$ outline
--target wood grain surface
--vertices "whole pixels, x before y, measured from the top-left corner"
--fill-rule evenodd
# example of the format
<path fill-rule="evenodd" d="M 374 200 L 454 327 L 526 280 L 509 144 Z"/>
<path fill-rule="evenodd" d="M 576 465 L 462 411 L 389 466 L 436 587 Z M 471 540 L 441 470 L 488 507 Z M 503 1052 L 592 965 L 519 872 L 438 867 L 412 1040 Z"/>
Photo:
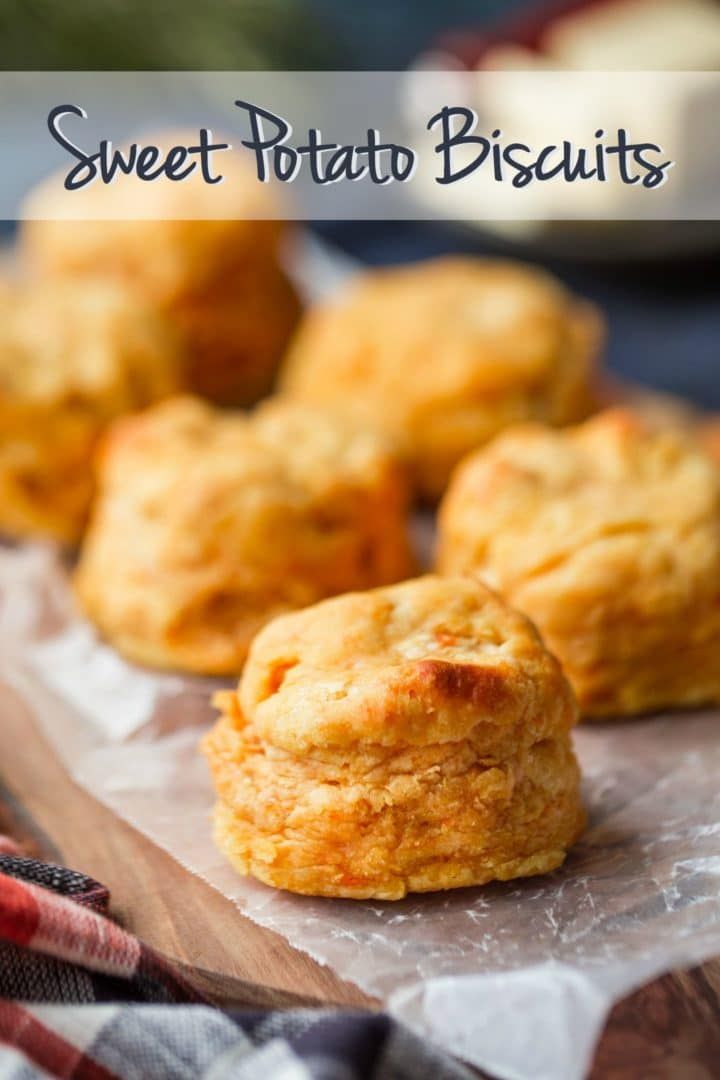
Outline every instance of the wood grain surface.
<path fill-rule="evenodd" d="M 14 695 L 0 685 L 0 830 L 19 840 L 30 852 L 78 868 L 105 883 L 112 892 L 112 913 L 119 922 L 160 951 L 194 969 L 196 980 L 219 1004 L 281 1006 L 303 1003 L 377 1008 L 377 1003 L 288 945 L 278 936 L 256 926 L 240 914 L 235 906 L 78 788 L 65 772 Z M 597 1052 L 591 1080 L 713 1080 L 720 1075 L 720 960 L 689 972 L 667 975 L 627 998 L 614 1009 Z"/>

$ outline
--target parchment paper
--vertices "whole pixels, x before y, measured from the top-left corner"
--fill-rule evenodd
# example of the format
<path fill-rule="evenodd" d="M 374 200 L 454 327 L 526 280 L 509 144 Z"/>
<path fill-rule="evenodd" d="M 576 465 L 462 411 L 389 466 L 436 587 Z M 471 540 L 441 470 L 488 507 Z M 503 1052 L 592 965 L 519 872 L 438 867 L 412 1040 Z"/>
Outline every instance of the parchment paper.
<path fill-rule="evenodd" d="M 576 733 L 592 824 L 563 869 L 546 878 L 414 898 L 398 903 L 334 901 L 295 897 L 236 876 L 214 850 L 210 834 L 211 786 L 196 743 L 212 716 L 208 703 L 211 681 L 148 673 L 123 663 L 74 613 L 65 569 L 50 547 L 0 549 L 0 677 L 11 684 L 79 783 L 236 903 L 244 913 L 385 1002 L 389 1011 L 444 1047 L 499 1076 L 537 1080 L 577 1080 L 586 1072 L 597 1036 L 612 1002 L 663 970 L 699 962 L 720 951 L 720 715 L 695 713 L 586 727 Z"/>

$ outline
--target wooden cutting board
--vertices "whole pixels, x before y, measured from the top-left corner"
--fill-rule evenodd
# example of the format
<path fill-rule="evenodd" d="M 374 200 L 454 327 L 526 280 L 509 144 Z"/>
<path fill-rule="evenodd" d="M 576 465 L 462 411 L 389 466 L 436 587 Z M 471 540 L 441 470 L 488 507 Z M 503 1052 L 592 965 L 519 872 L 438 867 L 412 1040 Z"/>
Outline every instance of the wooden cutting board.
<path fill-rule="evenodd" d="M 242 916 L 233 904 L 181 866 L 73 783 L 14 695 L 0 684 L 0 830 L 20 841 L 30 853 L 80 869 L 108 885 L 112 895 L 111 911 L 120 923 L 160 951 L 193 969 L 194 977 L 214 1000 L 221 1004 L 281 1007 L 297 1004 L 329 1004 L 376 1008 L 379 1004 L 293 948 L 275 933 L 263 930 Z M 624 1000 L 614 1009 L 598 1049 L 592 1075 L 593 1080 L 712 1080 L 720 1076 L 720 959 L 689 972 L 665 976 Z"/>

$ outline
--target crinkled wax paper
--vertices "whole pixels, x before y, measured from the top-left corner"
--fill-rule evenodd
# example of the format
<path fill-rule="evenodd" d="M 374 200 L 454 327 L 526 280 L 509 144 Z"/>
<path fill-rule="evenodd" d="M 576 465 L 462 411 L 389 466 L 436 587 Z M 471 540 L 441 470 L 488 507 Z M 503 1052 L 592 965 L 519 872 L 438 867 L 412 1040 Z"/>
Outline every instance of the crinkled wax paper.
<path fill-rule="evenodd" d="M 0 550 L 0 678 L 14 687 L 74 776 L 89 791 L 232 900 L 246 915 L 385 1002 L 389 1011 L 464 1058 L 502 1077 L 573 1080 L 586 1072 L 597 1036 L 612 1002 L 660 971 L 699 962 L 720 951 L 720 715 L 688 714 L 582 728 L 576 735 L 591 821 L 585 837 L 560 871 L 546 878 L 414 898 L 397 903 L 334 901 L 297 897 L 236 876 L 214 850 L 210 833 L 211 785 L 196 746 L 202 729 L 213 720 L 208 698 L 212 681 L 149 673 L 124 664 L 74 613 L 63 567 L 50 549 L 30 547 Z"/>

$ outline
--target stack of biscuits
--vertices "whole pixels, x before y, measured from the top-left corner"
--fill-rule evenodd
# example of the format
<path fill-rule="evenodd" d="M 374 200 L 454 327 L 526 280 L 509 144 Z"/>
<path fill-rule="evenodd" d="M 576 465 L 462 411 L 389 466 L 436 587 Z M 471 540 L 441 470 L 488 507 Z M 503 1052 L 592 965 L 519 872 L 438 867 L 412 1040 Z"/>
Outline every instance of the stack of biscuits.
<path fill-rule="evenodd" d="M 697 430 L 690 412 L 647 407 L 603 409 L 602 315 L 538 268 L 496 259 L 450 258 L 360 275 L 341 295 L 299 317 L 299 303 L 280 259 L 286 231 L 265 191 L 236 163 L 237 175 L 220 189 L 178 184 L 153 191 L 153 185 L 89 188 L 84 222 L 63 222 L 56 181 L 33 193 L 20 242 L 29 281 L 0 293 L 0 528 L 10 536 L 47 535 L 81 547 L 74 579 L 80 606 L 104 637 L 132 662 L 196 674 L 239 677 L 239 685 L 216 696 L 220 719 L 203 743 L 217 791 L 215 841 L 236 869 L 274 886 L 312 895 L 383 899 L 547 872 L 560 866 L 585 823 L 571 730 L 576 721 L 720 702 L 720 474 L 715 425 Z M 420 577 L 412 540 L 412 508 L 439 505 L 435 574 Z"/>
<path fill-rule="evenodd" d="M 531 624 L 480 583 L 469 579 L 426 577 L 387 588 L 342 596 L 272 622 L 254 640 L 238 692 L 218 693 L 222 719 L 204 742 L 218 793 L 215 826 L 217 844 L 241 873 L 249 873 L 267 883 L 301 893 L 356 898 L 400 899 L 407 893 L 446 889 L 547 872 L 560 864 L 585 823 L 579 793 L 579 772 L 569 737 L 577 712 L 570 687 Z"/>

